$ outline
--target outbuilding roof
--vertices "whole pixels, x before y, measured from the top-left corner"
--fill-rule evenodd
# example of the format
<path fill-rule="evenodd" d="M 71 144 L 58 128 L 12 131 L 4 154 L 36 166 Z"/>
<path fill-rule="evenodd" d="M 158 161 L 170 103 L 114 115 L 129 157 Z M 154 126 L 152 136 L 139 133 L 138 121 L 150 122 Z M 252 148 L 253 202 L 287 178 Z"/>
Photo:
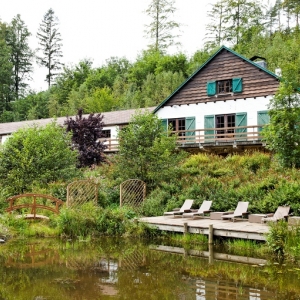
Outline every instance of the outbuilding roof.
<path fill-rule="evenodd" d="M 67 118 L 65 117 L 60 117 L 58 118 L 52 118 L 35 120 L 15 122 L 5 123 L 0 123 L 0 136 L 10 134 L 16 131 L 21 128 L 31 127 L 31 126 L 35 125 L 39 126 L 43 126 L 55 120 L 58 124 L 63 125 Z M 131 118 L 138 109 L 131 109 L 129 110 L 124 110 L 108 112 L 100 113 L 104 116 L 103 121 L 105 127 L 117 125 L 121 125 L 128 124 Z M 150 107 L 148 108 L 141 108 L 140 111 L 145 112 L 147 111 L 152 112 L 156 107 Z M 84 117 L 88 117 L 87 113 Z M 69 116 L 73 118 L 76 116 Z"/>

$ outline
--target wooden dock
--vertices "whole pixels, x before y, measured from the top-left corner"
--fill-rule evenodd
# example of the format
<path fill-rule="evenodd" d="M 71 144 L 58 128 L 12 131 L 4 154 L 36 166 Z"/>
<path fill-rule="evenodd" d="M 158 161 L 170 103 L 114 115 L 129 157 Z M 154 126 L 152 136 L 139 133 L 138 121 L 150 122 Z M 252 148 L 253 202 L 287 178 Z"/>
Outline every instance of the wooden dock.
<path fill-rule="evenodd" d="M 209 228 L 211 224 L 213 228 L 213 236 L 225 237 L 232 238 L 237 238 L 262 241 L 266 240 L 265 234 L 269 232 L 269 228 L 267 224 L 254 223 L 250 223 L 246 220 L 236 221 L 234 222 L 226 220 L 212 220 L 208 218 L 201 218 L 195 219 L 178 217 L 168 216 L 160 216 L 156 217 L 148 217 L 140 218 L 138 221 L 146 223 L 155 227 L 160 230 L 164 231 L 168 231 L 182 233 L 189 232 L 187 233 L 202 234 L 209 235 Z"/>

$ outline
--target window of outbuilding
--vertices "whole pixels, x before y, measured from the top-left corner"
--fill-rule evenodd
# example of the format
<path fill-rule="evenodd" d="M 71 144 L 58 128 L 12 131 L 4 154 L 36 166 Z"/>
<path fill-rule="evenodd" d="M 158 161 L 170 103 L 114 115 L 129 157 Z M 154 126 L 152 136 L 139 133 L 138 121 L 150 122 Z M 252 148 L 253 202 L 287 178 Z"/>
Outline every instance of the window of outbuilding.
<path fill-rule="evenodd" d="M 105 138 L 110 138 L 111 136 L 111 130 L 102 130 L 102 137 Z"/>

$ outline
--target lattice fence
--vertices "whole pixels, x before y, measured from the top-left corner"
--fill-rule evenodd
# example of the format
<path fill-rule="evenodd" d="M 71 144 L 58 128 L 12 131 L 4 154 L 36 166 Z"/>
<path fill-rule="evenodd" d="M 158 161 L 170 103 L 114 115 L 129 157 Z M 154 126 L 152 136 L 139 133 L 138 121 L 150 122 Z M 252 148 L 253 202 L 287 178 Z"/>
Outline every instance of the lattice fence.
<path fill-rule="evenodd" d="M 93 202 L 97 205 L 98 197 L 98 184 L 91 180 L 81 180 L 70 183 L 67 188 L 67 207 L 72 207 L 79 206 L 87 202 Z"/>
<path fill-rule="evenodd" d="M 123 182 L 120 186 L 120 206 L 128 205 L 129 206 L 133 208 L 134 210 L 139 211 L 142 204 L 146 196 L 146 186 L 145 182 L 142 181 L 137 179 L 130 179 L 128 180 Z"/>

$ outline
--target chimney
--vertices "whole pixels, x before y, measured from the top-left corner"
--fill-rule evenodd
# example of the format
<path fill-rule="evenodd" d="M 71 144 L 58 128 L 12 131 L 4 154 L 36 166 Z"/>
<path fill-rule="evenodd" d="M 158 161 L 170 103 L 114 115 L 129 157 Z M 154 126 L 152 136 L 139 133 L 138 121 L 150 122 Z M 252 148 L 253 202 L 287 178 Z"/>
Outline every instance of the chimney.
<path fill-rule="evenodd" d="M 275 69 L 275 74 L 280 77 L 282 76 L 282 72 L 281 67 L 280 69 L 279 67 Z"/>
<path fill-rule="evenodd" d="M 267 69 L 267 63 L 265 58 L 263 57 L 258 56 L 254 56 L 251 58 L 249 59 L 254 62 L 256 64 L 265 69 Z M 258 59 L 259 59 L 261 60 L 258 61 L 254 61 Z"/>

